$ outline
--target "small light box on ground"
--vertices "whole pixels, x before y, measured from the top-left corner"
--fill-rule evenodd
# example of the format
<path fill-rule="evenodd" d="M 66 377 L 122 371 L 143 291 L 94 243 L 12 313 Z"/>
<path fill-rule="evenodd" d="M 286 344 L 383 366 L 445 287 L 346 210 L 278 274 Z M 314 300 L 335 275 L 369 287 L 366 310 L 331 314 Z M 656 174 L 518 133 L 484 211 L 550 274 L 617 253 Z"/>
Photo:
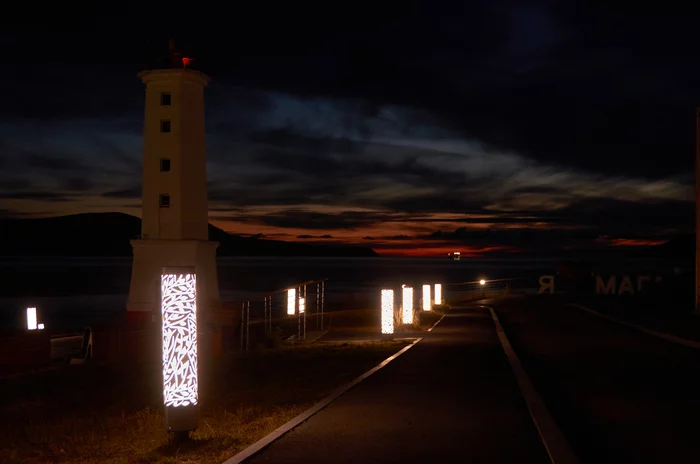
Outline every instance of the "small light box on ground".
<path fill-rule="evenodd" d="M 37 328 L 37 312 L 35 307 L 29 307 L 26 309 L 27 329 L 30 330 L 36 330 Z"/>
<path fill-rule="evenodd" d="M 289 289 L 288 291 L 287 310 L 287 314 L 290 315 L 294 315 L 295 313 L 296 290 L 297 289 Z"/>
<path fill-rule="evenodd" d="M 382 334 L 394 334 L 394 291 L 391 289 L 383 289 L 381 292 L 381 330 Z"/>
<path fill-rule="evenodd" d="M 442 303 L 442 293 L 441 284 L 435 284 L 434 287 L 434 304 L 437 305 L 441 305 Z"/>
<path fill-rule="evenodd" d="M 42 330 L 46 327 L 45 326 L 43 323 L 39 323 L 37 326 L 37 329 Z"/>
<path fill-rule="evenodd" d="M 305 312 L 305 298 L 299 298 L 299 313 L 302 314 Z"/>
<path fill-rule="evenodd" d="M 413 287 L 402 286 L 402 324 L 413 324 Z"/>
<path fill-rule="evenodd" d="M 422 309 L 425 311 L 430 311 L 431 309 L 431 286 L 429 285 L 423 285 L 422 288 Z"/>
<path fill-rule="evenodd" d="M 193 268 L 178 270 L 164 268 L 161 277 L 162 350 L 163 378 L 163 392 L 165 409 L 166 427 L 169 431 L 180 432 L 196 429 L 198 418 L 198 361 L 196 276 Z"/>

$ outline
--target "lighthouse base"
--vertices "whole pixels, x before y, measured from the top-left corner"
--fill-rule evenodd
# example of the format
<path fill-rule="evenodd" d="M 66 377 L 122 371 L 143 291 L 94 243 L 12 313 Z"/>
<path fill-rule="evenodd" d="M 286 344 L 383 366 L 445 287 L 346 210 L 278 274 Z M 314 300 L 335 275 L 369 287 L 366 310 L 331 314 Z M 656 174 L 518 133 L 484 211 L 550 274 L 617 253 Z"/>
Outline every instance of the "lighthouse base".
<path fill-rule="evenodd" d="M 194 240 L 175 240 L 148 239 L 144 240 L 132 240 L 133 254 L 132 274 L 126 316 L 127 323 L 161 323 L 161 275 L 164 267 L 194 267 L 197 278 L 197 311 L 200 324 L 205 325 L 220 308 L 216 260 L 217 242 Z"/>

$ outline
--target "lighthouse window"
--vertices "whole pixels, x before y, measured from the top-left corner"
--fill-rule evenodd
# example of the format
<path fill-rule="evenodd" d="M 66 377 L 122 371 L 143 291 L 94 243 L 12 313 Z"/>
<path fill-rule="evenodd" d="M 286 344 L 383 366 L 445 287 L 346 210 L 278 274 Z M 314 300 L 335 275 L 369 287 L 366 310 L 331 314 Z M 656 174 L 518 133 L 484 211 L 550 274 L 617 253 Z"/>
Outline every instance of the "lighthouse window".
<path fill-rule="evenodd" d="M 170 172 L 171 168 L 170 159 L 160 159 L 160 172 Z"/>
<path fill-rule="evenodd" d="M 170 205 L 170 196 L 167 194 L 161 194 L 160 197 L 160 207 L 163 208 L 168 208 Z"/>
<path fill-rule="evenodd" d="M 160 123 L 160 132 L 163 133 L 167 133 L 171 132 L 171 121 L 169 120 L 161 120 Z"/>
<path fill-rule="evenodd" d="M 170 106 L 171 104 L 171 93 L 167 92 L 162 92 L 161 95 L 160 102 L 161 106 Z"/>

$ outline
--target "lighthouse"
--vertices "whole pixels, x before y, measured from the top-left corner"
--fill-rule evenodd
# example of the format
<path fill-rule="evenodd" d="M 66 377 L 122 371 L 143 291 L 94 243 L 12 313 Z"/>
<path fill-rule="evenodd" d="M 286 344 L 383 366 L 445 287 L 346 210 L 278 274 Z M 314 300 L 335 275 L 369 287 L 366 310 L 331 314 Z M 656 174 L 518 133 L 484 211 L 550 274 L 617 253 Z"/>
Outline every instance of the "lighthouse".
<path fill-rule="evenodd" d="M 138 76 L 145 85 L 145 110 L 143 131 L 142 226 L 140 239 L 130 241 L 133 248 L 132 273 L 127 308 L 127 322 L 160 322 L 161 300 L 161 276 L 166 268 L 188 268 L 196 273 L 196 293 L 198 318 L 206 320 L 219 306 L 216 260 L 217 242 L 208 241 L 208 221 L 206 155 L 204 110 L 204 90 L 210 79 L 206 74 L 189 68 L 190 59 L 176 52 L 171 44 L 171 54 L 161 68 L 139 72 Z"/>

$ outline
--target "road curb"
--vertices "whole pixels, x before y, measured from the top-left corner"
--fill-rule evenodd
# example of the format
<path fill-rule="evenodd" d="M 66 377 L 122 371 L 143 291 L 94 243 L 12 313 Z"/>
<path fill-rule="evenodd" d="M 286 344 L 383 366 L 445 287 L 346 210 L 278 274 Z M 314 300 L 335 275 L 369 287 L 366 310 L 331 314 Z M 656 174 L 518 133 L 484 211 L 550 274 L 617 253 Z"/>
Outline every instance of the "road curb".
<path fill-rule="evenodd" d="M 579 461 L 571 449 L 563 434 L 549 412 L 541 397 L 534 387 L 512 347 L 505 333 L 497 315 L 492 307 L 481 306 L 488 309 L 494 322 L 500 342 L 513 371 L 533 421 L 537 429 L 542 442 L 550 458 L 551 464 L 577 464 Z"/>
<path fill-rule="evenodd" d="M 445 314 L 443 314 L 440 319 L 433 324 L 428 330 L 427 328 L 427 332 L 432 332 L 433 329 L 442 321 L 445 316 Z"/>
<path fill-rule="evenodd" d="M 378 365 L 362 374 L 346 385 L 339 388 L 327 397 L 281 426 L 269 434 L 222 463 L 223 464 L 239 464 L 252 457 L 260 452 L 287 433 L 297 427 L 364 380 L 384 367 L 414 346 L 423 339 L 418 337 L 414 342 L 403 348 L 398 352 L 387 358 Z"/>
<path fill-rule="evenodd" d="M 601 318 L 606 319 L 637 330 L 650 335 L 672 342 L 696 349 L 700 349 L 700 342 L 678 337 L 664 332 L 660 332 L 619 319 L 613 317 L 599 312 L 578 303 L 571 303 L 568 305 L 589 313 Z"/>

